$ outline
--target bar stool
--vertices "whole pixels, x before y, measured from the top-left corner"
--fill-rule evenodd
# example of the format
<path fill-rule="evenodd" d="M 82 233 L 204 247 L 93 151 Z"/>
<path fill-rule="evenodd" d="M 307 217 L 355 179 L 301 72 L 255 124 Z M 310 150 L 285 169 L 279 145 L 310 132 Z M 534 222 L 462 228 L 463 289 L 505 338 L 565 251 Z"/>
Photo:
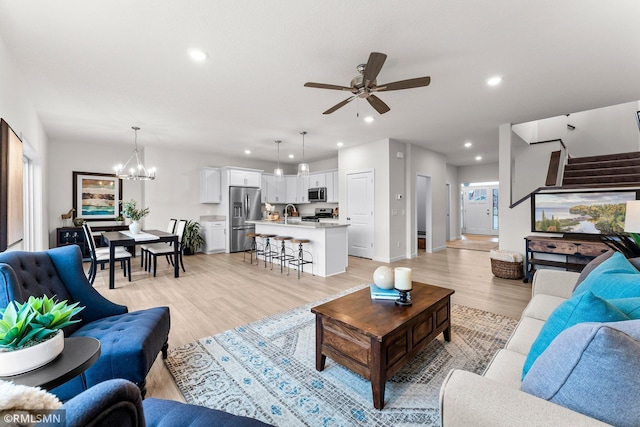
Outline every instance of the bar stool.
<path fill-rule="evenodd" d="M 252 232 L 248 232 L 250 233 L 246 233 L 246 237 L 250 238 L 251 239 L 251 243 L 249 249 L 245 249 L 244 252 L 243 258 L 243 262 L 245 262 L 246 257 L 246 253 L 249 252 L 250 254 L 250 263 L 252 264 L 253 255 L 255 254 L 257 264 L 259 264 L 258 259 L 258 244 L 256 240 L 256 237 L 260 237 L 260 234 L 259 234 Z"/>
<path fill-rule="evenodd" d="M 273 268 L 273 260 L 280 260 L 281 273 L 283 273 L 284 265 L 291 260 L 295 259 L 292 249 L 288 249 L 292 252 L 289 254 L 285 253 L 287 249 L 285 245 L 285 242 L 294 238 L 287 236 L 275 236 L 274 240 L 282 242 L 280 252 L 276 255 L 272 257 L 272 270 Z"/>
<path fill-rule="evenodd" d="M 263 246 L 263 250 L 259 253 L 263 255 L 264 259 L 265 269 L 267 266 L 267 258 L 269 258 L 272 264 L 272 257 L 275 252 L 276 256 L 278 252 L 273 250 L 270 243 L 270 239 L 275 237 L 278 235 L 272 234 L 260 234 L 260 238 L 266 239 L 264 244 Z"/>
<path fill-rule="evenodd" d="M 293 265 L 297 267 L 298 273 L 298 280 L 301 276 L 301 271 L 303 271 L 305 264 L 313 264 L 313 259 L 311 253 L 303 250 L 303 243 L 310 243 L 310 240 L 306 239 L 292 239 L 291 243 L 295 244 L 299 244 L 298 251 L 298 256 L 295 258 L 289 261 L 289 266 Z M 304 260 L 304 254 L 307 253 L 311 260 L 308 259 Z M 312 274 L 313 276 L 313 269 Z"/>

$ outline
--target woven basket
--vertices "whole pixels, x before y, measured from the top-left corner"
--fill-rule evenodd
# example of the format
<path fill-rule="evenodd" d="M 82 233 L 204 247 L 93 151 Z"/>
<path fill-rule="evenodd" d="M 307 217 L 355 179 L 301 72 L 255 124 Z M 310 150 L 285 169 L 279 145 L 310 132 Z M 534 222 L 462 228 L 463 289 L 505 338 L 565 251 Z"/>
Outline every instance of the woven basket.
<path fill-rule="evenodd" d="M 513 262 L 491 259 L 491 268 L 493 275 L 500 278 L 509 279 L 519 279 L 523 278 L 523 262 Z"/>

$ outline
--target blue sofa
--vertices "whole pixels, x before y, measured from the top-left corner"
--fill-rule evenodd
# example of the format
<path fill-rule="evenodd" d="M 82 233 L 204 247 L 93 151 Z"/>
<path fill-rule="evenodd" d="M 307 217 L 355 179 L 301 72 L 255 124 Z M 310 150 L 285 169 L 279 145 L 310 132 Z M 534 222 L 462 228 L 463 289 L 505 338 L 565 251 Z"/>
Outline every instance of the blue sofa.
<path fill-rule="evenodd" d="M 64 411 L 66 427 L 83 427 L 87 426 L 98 427 L 128 426 L 167 427 L 207 427 L 211 426 L 222 427 L 264 427 L 269 425 L 260 421 L 245 417 L 233 415 L 225 412 L 204 407 L 174 401 L 152 398 L 148 398 L 143 401 L 138 388 L 130 382 L 121 379 L 106 381 L 95 386 L 66 402 L 60 409 Z"/>
<path fill-rule="evenodd" d="M 122 378 L 137 384 L 144 398 L 146 376 L 160 351 L 166 356 L 170 320 L 169 307 L 158 307 L 129 313 L 127 307 L 113 303 L 105 298 L 90 285 L 84 273 L 81 252 L 78 246 L 72 245 L 39 252 L 16 251 L 0 253 L 0 307 L 6 307 L 10 301 L 24 302 L 31 296 L 56 296 L 58 300 L 67 300 L 71 303 L 76 302 L 85 307 L 78 315 L 81 321 L 64 329 L 65 336 L 86 336 L 98 339 L 101 344 L 101 354 L 97 362 L 82 374 L 50 391 L 64 401 L 106 380 L 117 378 Z"/>

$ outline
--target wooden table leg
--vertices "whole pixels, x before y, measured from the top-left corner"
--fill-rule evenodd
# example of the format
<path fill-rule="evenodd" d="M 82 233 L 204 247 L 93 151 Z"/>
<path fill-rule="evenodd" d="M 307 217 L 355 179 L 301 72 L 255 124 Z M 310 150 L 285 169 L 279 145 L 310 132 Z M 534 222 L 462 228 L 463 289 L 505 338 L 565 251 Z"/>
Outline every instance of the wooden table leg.
<path fill-rule="evenodd" d="M 174 243 L 174 277 L 177 278 L 179 277 L 179 263 L 180 263 L 178 246 L 179 244 L 178 237 L 176 237 Z"/>
<path fill-rule="evenodd" d="M 450 342 L 451 340 L 451 328 L 450 323 L 449 325 L 443 332 L 444 338 L 446 342 Z"/>
<path fill-rule="evenodd" d="M 379 410 L 382 410 L 384 405 L 386 378 L 386 358 L 382 350 L 382 343 L 373 338 L 371 340 L 371 353 L 370 378 L 372 390 L 372 395 L 374 407 Z"/>
<path fill-rule="evenodd" d="M 321 316 L 316 316 L 316 371 L 323 371 L 325 367 L 326 360 L 326 356 L 322 354 L 323 327 L 322 322 Z"/>

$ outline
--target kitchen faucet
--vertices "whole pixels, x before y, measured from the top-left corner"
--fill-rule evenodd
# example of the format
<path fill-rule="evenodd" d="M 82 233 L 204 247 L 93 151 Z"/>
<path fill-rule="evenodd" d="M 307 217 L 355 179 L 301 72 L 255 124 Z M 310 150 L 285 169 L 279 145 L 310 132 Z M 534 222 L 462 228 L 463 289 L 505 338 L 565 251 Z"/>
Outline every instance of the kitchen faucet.
<path fill-rule="evenodd" d="M 295 206 L 292 204 L 287 204 L 284 209 L 285 226 L 288 222 L 288 208 L 290 205 L 293 209 L 293 212 L 297 211 L 296 210 Z"/>

